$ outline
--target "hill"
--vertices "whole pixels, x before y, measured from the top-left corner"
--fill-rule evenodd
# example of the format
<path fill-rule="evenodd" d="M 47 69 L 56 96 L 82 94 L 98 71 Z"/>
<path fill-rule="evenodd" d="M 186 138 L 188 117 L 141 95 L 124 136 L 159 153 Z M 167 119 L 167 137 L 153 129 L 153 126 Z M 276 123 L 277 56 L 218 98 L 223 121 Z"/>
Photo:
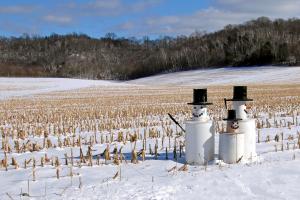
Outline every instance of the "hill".
<path fill-rule="evenodd" d="M 233 85 L 238 85 L 242 84 L 249 85 L 256 85 L 273 84 L 277 85 L 294 84 L 300 84 L 300 67 L 269 67 L 264 66 L 260 67 L 242 67 L 228 68 L 208 69 L 184 71 L 180 72 L 168 73 L 146 77 L 128 81 L 115 81 L 93 80 L 72 79 L 64 78 L 0 78 L 0 99 L 8 99 L 13 97 L 28 96 L 53 92 L 75 90 L 86 88 L 103 87 L 108 88 L 112 87 L 117 88 L 125 88 L 129 87 L 134 90 L 143 86 L 157 87 L 162 86 L 172 86 L 179 87 L 184 86 L 199 87 Z"/>
<path fill-rule="evenodd" d="M 160 86 L 158 85 L 179 86 L 189 86 L 200 87 L 209 86 L 232 85 L 238 85 L 243 84 L 247 85 L 264 84 L 300 84 L 300 67 L 288 67 L 262 66 L 260 67 L 233 67 L 213 69 L 194 70 L 162 74 L 153 76 L 146 77 L 128 81 L 126 83 L 142 85 L 152 85 Z"/>
<path fill-rule="evenodd" d="M 101 38 L 92 38 L 83 34 L 75 34 L 61 35 L 53 34 L 45 37 L 24 35 L 20 37 L 0 37 L 0 76 L 34 76 L 69 77 L 99 79 L 114 79 L 125 80 L 138 78 L 165 72 L 177 71 L 204 68 L 212 68 L 228 66 L 244 66 L 281 64 L 296 64 L 300 57 L 300 19 L 278 19 L 273 21 L 265 17 L 262 17 L 239 25 L 228 25 L 221 30 L 213 33 L 201 33 L 197 32 L 189 36 L 179 36 L 174 38 L 165 36 L 154 40 L 145 37 L 141 40 L 134 38 L 119 38 L 112 32 Z"/>

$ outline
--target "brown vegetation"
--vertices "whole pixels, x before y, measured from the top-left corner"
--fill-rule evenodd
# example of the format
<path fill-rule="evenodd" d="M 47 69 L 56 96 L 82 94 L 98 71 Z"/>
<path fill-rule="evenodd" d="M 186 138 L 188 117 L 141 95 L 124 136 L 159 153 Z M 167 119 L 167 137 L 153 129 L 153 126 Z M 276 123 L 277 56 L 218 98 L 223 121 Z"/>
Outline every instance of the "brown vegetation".
<path fill-rule="evenodd" d="M 80 165 L 84 164 L 92 166 L 95 158 L 92 153 L 94 144 L 102 144 L 107 146 L 104 152 L 98 155 L 108 163 L 120 164 L 124 158 L 122 150 L 113 145 L 117 143 L 132 143 L 132 150 L 131 163 L 138 163 L 138 159 L 145 160 L 146 149 L 149 145 L 149 154 L 158 159 L 159 150 L 173 152 L 173 158 L 176 160 L 181 157 L 183 146 L 182 139 L 176 139 L 184 134 L 179 128 L 174 131 L 172 122 L 165 114 L 170 113 L 177 116 L 180 123 L 190 117 L 190 107 L 185 103 L 191 100 L 192 88 L 136 87 L 131 86 L 120 89 L 112 88 L 93 88 L 70 92 L 60 92 L 51 94 L 51 98 L 41 95 L 33 98 L 5 100 L 0 102 L 1 126 L 0 131 L 2 139 L 1 149 L 6 153 L 1 165 L 6 168 L 9 164 L 8 159 L 12 159 L 12 166 L 19 167 L 18 161 L 14 157 L 8 158 L 13 153 L 33 152 L 48 148 L 65 147 L 75 148 L 79 150 Z M 277 87 L 271 86 L 250 86 L 249 96 L 255 100 L 252 108 L 254 117 L 257 118 L 257 128 L 286 127 L 290 128 L 300 123 L 295 116 L 300 116 L 300 91 L 299 86 L 286 85 Z M 231 87 L 212 87 L 208 90 L 210 99 L 215 104 L 209 108 L 212 116 L 217 122 L 217 130 L 221 131 L 223 127 L 222 120 L 226 113 L 222 98 L 231 96 Z M 285 138 L 275 137 L 274 140 L 278 142 L 285 140 L 293 141 L 297 136 L 290 135 Z M 275 119 L 281 116 L 289 116 L 293 118 L 293 123 Z M 64 155 L 64 164 L 74 163 L 72 155 Z M 41 158 L 35 158 L 43 165 L 51 161 L 46 155 Z M 263 120 L 259 117 L 261 113 L 269 113 L 269 120 Z M 142 141 L 143 149 L 136 149 L 136 141 Z M 155 145 L 152 146 L 147 142 L 149 138 L 156 139 Z M 60 165 L 59 158 L 52 159 L 56 167 Z M 263 141 L 270 142 L 273 138 L 267 136 Z M 80 132 L 87 132 L 90 134 L 83 137 Z M 145 128 L 144 135 L 138 132 Z M 87 147 L 87 152 L 83 151 L 82 147 Z M 24 165 L 28 165 L 32 160 L 28 160 Z M 258 142 L 262 136 L 258 133 Z M 97 164 L 99 164 L 99 157 L 97 157 Z M 165 158 L 170 159 L 166 153 Z M 133 126 L 136 130 L 130 130 Z M 158 143 L 157 139 L 163 140 Z M 161 126 L 163 131 L 159 130 Z"/>

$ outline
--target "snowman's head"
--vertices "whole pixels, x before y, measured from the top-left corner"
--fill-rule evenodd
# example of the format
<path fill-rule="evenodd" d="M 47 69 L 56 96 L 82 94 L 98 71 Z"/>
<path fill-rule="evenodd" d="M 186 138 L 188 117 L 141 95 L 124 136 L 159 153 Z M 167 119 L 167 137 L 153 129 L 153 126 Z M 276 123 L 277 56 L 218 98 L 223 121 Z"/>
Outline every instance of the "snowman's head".
<path fill-rule="evenodd" d="M 231 129 L 235 130 L 239 128 L 239 124 L 238 121 L 232 121 L 231 124 Z"/>
<path fill-rule="evenodd" d="M 228 121 L 227 124 L 227 132 L 230 133 L 238 133 L 239 131 L 239 122 L 236 120 L 232 120 L 234 121 Z"/>
<path fill-rule="evenodd" d="M 206 118 L 207 116 L 207 107 L 204 105 L 194 105 L 193 109 L 192 114 L 194 118 Z"/>

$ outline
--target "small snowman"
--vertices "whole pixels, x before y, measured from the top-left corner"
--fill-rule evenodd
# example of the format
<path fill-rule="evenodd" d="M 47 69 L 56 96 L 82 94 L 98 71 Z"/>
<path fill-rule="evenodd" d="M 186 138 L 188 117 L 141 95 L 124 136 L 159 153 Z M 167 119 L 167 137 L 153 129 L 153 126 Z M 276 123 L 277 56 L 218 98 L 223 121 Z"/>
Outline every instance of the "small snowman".
<path fill-rule="evenodd" d="M 228 117 L 226 119 L 222 119 L 226 121 L 227 121 L 227 127 L 226 131 L 227 133 L 231 133 L 234 134 L 239 133 L 239 120 L 241 120 L 240 118 L 236 118 L 236 111 L 234 110 L 228 110 Z"/>

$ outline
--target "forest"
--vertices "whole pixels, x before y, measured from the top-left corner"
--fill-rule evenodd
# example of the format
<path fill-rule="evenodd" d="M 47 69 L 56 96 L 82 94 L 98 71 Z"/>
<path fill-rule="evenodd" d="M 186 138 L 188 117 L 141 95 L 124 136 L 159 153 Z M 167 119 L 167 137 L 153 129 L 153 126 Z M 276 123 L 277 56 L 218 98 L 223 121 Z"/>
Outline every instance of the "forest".
<path fill-rule="evenodd" d="M 265 16 L 239 25 L 227 25 L 221 30 L 212 33 L 196 32 L 188 36 L 183 35 L 174 37 L 163 36 L 153 40 L 146 36 L 141 39 L 119 37 L 113 33 L 108 33 L 100 38 L 93 38 L 83 34 L 73 33 L 64 35 L 52 34 L 48 36 L 43 36 L 23 34 L 19 37 L 0 37 L 0 76 L 63 77 L 115 80 L 127 80 L 161 73 L 186 70 L 235 66 L 246 66 L 279 65 L 283 67 L 287 65 L 296 65 L 300 58 L 300 19 L 281 19 L 271 20 Z"/>

